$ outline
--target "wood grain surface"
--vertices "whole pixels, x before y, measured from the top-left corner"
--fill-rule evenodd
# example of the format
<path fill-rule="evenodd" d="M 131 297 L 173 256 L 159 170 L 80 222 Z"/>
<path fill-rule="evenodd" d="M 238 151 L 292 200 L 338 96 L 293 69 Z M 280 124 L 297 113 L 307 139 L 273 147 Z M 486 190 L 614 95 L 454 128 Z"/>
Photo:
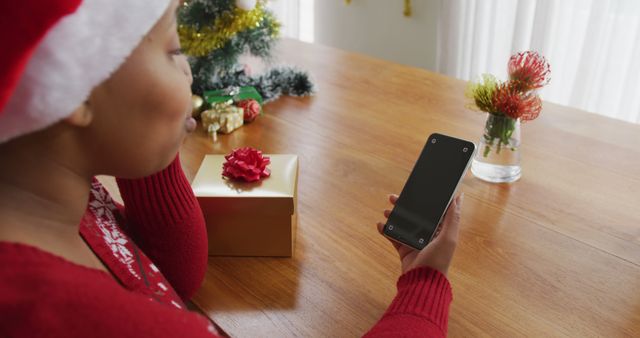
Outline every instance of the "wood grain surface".
<path fill-rule="evenodd" d="M 240 337 L 268 336 L 353 337 L 363 334 L 378 320 L 395 294 L 395 283 L 399 275 L 399 261 L 390 244 L 374 230 L 376 222 L 382 220 L 388 193 L 399 193 L 429 133 L 440 132 L 477 142 L 481 136 L 486 115 L 465 109 L 464 82 L 441 75 L 327 47 L 283 39 L 278 49 L 279 61 L 300 66 L 311 73 L 318 87 L 318 94 L 310 98 L 284 97 L 264 107 L 265 114 L 232 134 L 223 136 L 214 145 L 201 129 L 187 139 L 181 157 L 186 174 L 192 180 L 205 153 L 226 153 L 239 146 L 254 146 L 268 153 L 290 153 L 300 155 L 297 240 L 294 258 L 211 258 L 205 282 L 193 301 L 230 335 Z M 640 126 L 545 102 L 540 118 L 523 126 L 523 178 L 514 184 L 488 184 L 467 174 L 461 189 L 465 194 L 459 245 L 449 274 L 454 293 L 449 326 L 450 337 L 507 337 L 526 336 L 619 337 L 640 335 Z"/>

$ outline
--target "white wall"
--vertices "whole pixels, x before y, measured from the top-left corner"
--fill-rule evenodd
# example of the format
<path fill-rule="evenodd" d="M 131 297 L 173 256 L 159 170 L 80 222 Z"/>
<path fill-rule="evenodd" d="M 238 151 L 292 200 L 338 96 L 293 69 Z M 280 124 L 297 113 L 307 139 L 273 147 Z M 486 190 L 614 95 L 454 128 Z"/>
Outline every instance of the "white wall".
<path fill-rule="evenodd" d="M 346 5 L 344 0 L 314 0 L 314 41 L 317 43 L 357 52 L 403 64 L 425 68 L 432 70 L 436 70 L 436 57 L 438 14 L 440 7 L 440 0 L 412 0 L 412 16 L 408 17 L 403 16 L 404 0 L 352 0 L 350 5 Z"/>

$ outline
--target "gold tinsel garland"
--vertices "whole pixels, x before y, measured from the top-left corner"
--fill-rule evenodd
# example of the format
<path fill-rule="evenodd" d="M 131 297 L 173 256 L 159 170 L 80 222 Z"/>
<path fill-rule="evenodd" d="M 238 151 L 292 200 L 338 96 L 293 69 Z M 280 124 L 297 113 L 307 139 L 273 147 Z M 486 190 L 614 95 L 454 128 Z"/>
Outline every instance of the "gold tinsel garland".
<path fill-rule="evenodd" d="M 404 0 L 404 10 L 403 12 L 404 16 L 409 17 L 413 14 L 412 13 L 411 0 Z M 348 6 L 351 2 L 351 0 L 345 0 L 345 2 Z"/>
<path fill-rule="evenodd" d="M 409 17 L 412 15 L 411 0 L 405 0 L 404 3 L 404 13 L 403 11 L 404 16 Z"/>
<path fill-rule="evenodd" d="M 258 1 L 254 9 L 247 11 L 236 7 L 232 12 L 228 12 L 217 18 L 213 24 L 198 30 L 192 27 L 181 24 L 178 28 L 182 49 L 187 55 L 198 57 L 207 55 L 213 51 L 222 47 L 232 38 L 238 33 L 247 29 L 258 27 L 268 14 L 264 10 L 262 1 Z M 274 37 L 278 36 L 280 24 L 275 20 L 270 21 Z M 188 6 L 187 1 L 182 6 Z"/>

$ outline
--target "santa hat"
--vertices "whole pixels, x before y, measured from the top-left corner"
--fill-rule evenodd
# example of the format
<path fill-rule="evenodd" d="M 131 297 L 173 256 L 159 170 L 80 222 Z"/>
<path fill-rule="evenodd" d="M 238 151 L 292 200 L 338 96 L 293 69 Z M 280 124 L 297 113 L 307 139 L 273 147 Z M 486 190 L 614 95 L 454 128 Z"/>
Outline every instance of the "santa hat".
<path fill-rule="evenodd" d="M 57 0 L 44 2 L 37 0 L 3 0 L 0 4 L 0 42 L 4 48 L 0 56 L 0 143 L 24 134 L 44 128 L 68 116 L 87 99 L 92 89 L 105 80 L 119 67 L 168 8 L 171 0 Z"/>

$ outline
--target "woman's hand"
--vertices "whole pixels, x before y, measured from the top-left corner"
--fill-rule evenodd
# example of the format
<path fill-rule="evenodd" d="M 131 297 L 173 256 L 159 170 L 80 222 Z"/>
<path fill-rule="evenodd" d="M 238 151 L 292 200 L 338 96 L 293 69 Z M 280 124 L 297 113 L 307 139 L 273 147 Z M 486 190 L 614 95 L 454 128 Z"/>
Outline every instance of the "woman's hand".
<path fill-rule="evenodd" d="M 451 203 L 446 213 L 443 221 L 437 229 L 433 239 L 425 248 L 420 251 L 394 241 L 389 240 L 395 248 L 400 256 L 402 271 L 403 274 L 412 269 L 423 266 L 427 266 L 437 270 L 446 276 L 457 244 L 458 238 L 460 217 L 464 194 L 455 198 Z M 395 205 L 398 195 L 390 195 L 389 200 L 392 205 Z M 383 231 L 384 223 L 378 222 L 378 230 L 382 235 Z M 391 210 L 384 210 L 385 219 L 389 217 Z"/>

